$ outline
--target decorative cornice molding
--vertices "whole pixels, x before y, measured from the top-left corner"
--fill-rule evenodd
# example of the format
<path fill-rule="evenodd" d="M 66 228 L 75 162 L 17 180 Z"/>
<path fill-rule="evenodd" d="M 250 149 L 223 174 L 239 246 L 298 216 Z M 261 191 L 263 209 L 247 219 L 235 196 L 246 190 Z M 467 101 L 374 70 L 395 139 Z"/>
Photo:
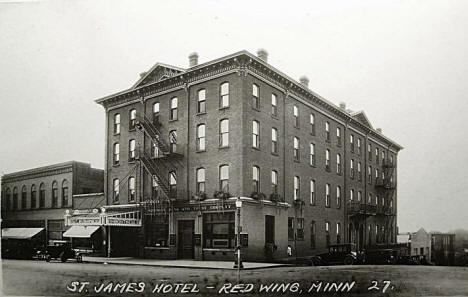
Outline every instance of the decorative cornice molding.
<path fill-rule="evenodd" d="M 49 176 L 64 174 L 66 173 L 73 172 L 73 165 L 69 165 L 68 167 L 63 168 L 51 169 L 46 171 L 38 172 L 33 172 L 21 174 L 16 174 L 13 176 L 3 176 L 2 179 L 2 186 L 3 186 L 7 183 L 11 183 L 26 180 L 44 177 Z"/>

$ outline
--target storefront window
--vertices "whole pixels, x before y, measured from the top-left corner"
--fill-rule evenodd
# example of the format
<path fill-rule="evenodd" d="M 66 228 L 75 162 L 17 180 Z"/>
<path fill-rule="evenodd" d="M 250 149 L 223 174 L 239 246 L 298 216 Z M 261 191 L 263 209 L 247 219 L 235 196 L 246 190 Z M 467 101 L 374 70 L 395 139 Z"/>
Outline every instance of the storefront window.
<path fill-rule="evenodd" d="M 169 229 L 168 220 L 168 215 L 161 214 L 156 216 L 148 216 L 145 226 L 146 238 L 146 246 L 151 247 L 167 247 L 168 245 Z"/>
<path fill-rule="evenodd" d="M 234 212 L 227 212 L 225 213 L 212 213 L 204 214 L 203 234 L 204 240 L 204 248 L 233 248 L 235 245 L 234 238 L 235 240 L 235 219 Z"/>

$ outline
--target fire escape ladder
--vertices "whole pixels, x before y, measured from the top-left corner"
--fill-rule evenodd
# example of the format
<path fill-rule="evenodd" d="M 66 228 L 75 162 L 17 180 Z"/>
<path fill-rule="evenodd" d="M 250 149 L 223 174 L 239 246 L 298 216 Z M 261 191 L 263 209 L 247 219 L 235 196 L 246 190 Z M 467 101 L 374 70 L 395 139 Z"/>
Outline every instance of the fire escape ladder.
<path fill-rule="evenodd" d="M 168 155 L 170 153 L 170 149 L 169 148 L 162 140 L 163 139 L 161 134 L 157 127 L 145 116 L 141 116 L 137 121 L 136 126 L 139 130 L 146 132 L 149 136 L 156 144 L 158 148 L 164 155 Z"/>
<path fill-rule="evenodd" d="M 159 186 L 162 190 L 166 197 L 169 198 L 170 196 L 170 189 L 168 180 L 164 177 L 163 172 L 164 172 L 159 165 L 144 152 L 140 152 L 138 158 L 141 162 L 147 171 L 151 174 L 153 178 L 155 178 Z"/>

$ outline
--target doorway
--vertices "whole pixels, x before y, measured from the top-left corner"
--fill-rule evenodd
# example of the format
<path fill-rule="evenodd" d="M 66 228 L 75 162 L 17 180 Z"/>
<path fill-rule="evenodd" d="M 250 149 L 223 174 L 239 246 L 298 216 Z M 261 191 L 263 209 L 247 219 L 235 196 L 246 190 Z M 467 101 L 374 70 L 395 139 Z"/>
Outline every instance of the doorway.
<path fill-rule="evenodd" d="M 194 220 L 178 220 L 178 259 L 194 259 Z"/>

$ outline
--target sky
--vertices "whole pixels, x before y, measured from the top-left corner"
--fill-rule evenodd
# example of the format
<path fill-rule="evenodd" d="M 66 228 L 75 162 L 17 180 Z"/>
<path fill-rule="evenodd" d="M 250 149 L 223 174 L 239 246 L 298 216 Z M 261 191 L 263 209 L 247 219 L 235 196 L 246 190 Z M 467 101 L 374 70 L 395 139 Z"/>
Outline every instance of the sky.
<path fill-rule="evenodd" d="M 245 49 L 254 54 L 260 47 L 269 51 L 269 63 L 291 77 L 308 76 L 312 90 L 336 104 L 344 101 L 351 110 L 364 110 L 374 127 L 381 127 L 384 134 L 404 147 L 399 155 L 398 180 L 398 223 L 400 231 L 415 231 L 422 227 L 428 230 L 448 231 L 459 228 L 468 229 L 468 185 L 466 165 L 468 161 L 468 123 L 465 118 L 468 112 L 468 37 L 468 1 L 436 1 L 428 0 L 412 1 L 368 0 L 326 1 L 192 1 L 95 1 L 0 1 L 0 174 L 71 160 L 85 161 L 99 168 L 104 168 L 104 109 L 93 100 L 129 88 L 138 80 L 140 73 L 149 70 L 157 61 L 187 68 L 189 53 L 197 51 L 202 63 Z"/>

